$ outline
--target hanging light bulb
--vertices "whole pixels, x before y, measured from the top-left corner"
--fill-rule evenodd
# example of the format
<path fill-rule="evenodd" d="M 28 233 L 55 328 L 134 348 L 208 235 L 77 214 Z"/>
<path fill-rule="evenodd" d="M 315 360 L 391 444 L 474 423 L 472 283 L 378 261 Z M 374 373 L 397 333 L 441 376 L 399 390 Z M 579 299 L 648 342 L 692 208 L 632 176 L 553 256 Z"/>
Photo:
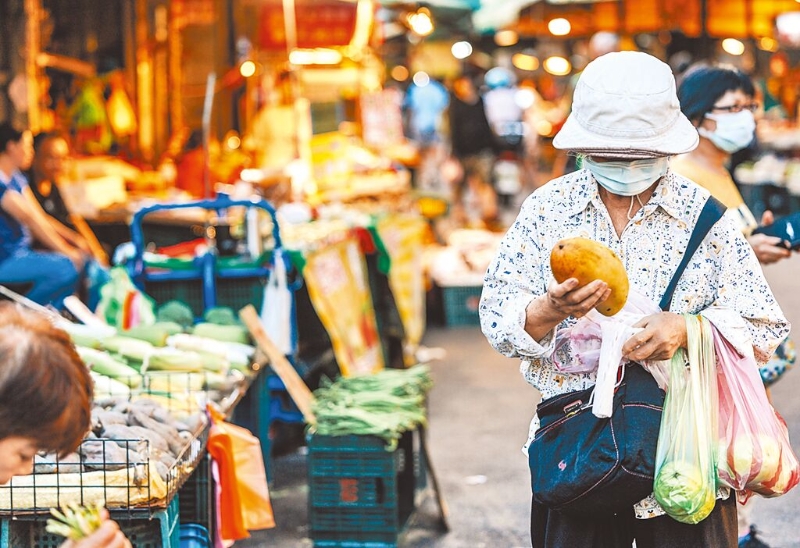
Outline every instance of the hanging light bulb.
<path fill-rule="evenodd" d="M 465 59 L 471 55 L 473 50 L 472 46 L 469 42 L 465 41 L 460 41 L 453 44 L 451 48 L 451 52 L 453 56 L 457 59 Z"/>
<path fill-rule="evenodd" d="M 428 74 L 422 71 L 419 71 L 413 75 L 412 79 L 415 85 L 419 87 L 423 87 L 427 86 L 430 82 L 430 78 Z"/>
<path fill-rule="evenodd" d="M 558 56 L 551 56 L 544 61 L 543 66 L 547 72 L 556 76 L 564 76 L 570 73 L 572 67 L 570 63 L 566 58 Z"/>
<path fill-rule="evenodd" d="M 426 8 L 423 7 L 416 11 L 407 15 L 406 20 L 411 30 L 416 34 L 420 36 L 428 36 L 433 32 L 434 28 L 433 20 L 430 11 Z"/>
<path fill-rule="evenodd" d="M 240 66 L 240 73 L 243 78 L 248 78 L 254 75 L 256 71 L 256 66 L 254 62 L 250 60 L 245 60 Z"/>
<path fill-rule="evenodd" d="M 503 30 L 497 32 L 494 37 L 494 41 L 498 46 L 503 47 L 511 46 L 517 44 L 519 38 L 517 33 L 513 30 Z"/>
<path fill-rule="evenodd" d="M 743 54 L 745 50 L 744 44 L 740 41 L 736 39 L 732 38 L 727 38 L 722 41 L 722 49 L 726 52 L 732 55 L 738 56 Z"/>
<path fill-rule="evenodd" d="M 511 62 L 518 69 L 526 71 L 534 71 L 538 69 L 540 64 L 539 59 L 533 55 L 525 53 L 517 53 L 512 56 Z"/>
<path fill-rule="evenodd" d="M 548 31 L 555 36 L 563 36 L 569 34 L 571 30 L 571 24 L 567 19 L 563 18 L 556 18 L 549 21 L 548 26 Z"/>

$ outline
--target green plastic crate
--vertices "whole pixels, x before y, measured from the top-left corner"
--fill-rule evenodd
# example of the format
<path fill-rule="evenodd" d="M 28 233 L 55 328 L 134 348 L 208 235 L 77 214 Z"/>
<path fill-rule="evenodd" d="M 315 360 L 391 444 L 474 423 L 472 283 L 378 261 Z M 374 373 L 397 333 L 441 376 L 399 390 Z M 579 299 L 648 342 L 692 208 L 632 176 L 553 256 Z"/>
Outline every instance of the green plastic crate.
<path fill-rule="evenodd" d="M 482 286 L 446 286 L 441 288 L 445 319 L 445 323 L 447 327 L 479 326 L 479 306 L 482 289 Z"/>
<path fill-rule="evenodd" d="M 386 451 L 384 439 L 373 436 L 310 436 L 308 445 L 309 507 L 310 534 L 315 547 L 382 548 L 396 547 L 399 536 L 414 510 L 415 500 L 415 462 L 413 432 L 405 432 L 394 452 Z"/>
<path fill-rule="evenodd" d="M 116 512 L 112 510 L 111 514 L 130 541 L 133 548 L 180 548 L 179 504 L 177 496 L 165 510 L 157 511 L 142 517 L 129 517 L 127 511 Z M 63 537 L 49 533 L 45 529 L 47 516 L 3 520 L 0 529 L 0 548 L 59 548 L 64 541 Z"/>

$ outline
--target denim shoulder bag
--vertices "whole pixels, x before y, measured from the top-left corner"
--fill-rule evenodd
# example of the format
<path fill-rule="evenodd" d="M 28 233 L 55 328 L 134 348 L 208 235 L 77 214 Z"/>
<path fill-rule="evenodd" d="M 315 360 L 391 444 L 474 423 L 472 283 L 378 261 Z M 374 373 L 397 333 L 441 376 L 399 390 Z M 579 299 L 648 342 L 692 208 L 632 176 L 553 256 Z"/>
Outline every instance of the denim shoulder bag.
<path fill-rule="evenodd" d="M 575 514 L 607 514 L 630 508 L 652 492 L 656 453 L 664 396 L 653 377 L 638 364 L 630 364 L 624 374 L 623 380 L 614 392 L 612 417 L 599 419 L 591 413 L 590 399 L 594 388 L 562 394 L 542 401 L 537 408 L 540 425 L 529 448 L 529 463 L 534 501 L 552 510 Z M 668 310 L 677 284 L 692 256 L 711 228 L 724 215 L 725 207 L 711 196 L 704 206 L 694 228 L 683 257 L 660 302 L 661 310 Z"/>

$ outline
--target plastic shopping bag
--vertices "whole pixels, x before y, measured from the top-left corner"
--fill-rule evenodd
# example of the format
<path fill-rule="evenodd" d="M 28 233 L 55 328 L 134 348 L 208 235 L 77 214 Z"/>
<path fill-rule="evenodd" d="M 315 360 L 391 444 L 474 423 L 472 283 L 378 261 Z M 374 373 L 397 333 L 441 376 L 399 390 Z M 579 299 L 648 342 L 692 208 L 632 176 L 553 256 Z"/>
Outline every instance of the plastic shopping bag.
<path fill-rule="evenodd" d="M 292 321 L 292 295 L 288 286 L 287 279 L 286 263 L 283 251 L 279 249 L 274 253 L 274 266 L 264 291 L 263 302 L 261 312 L 261 321 L 265 330 L 280 351 L 285 355 L 291 355 L 293 351 L 293 344 L 291 331 Z"/>
<path fill-rule="evenodd" d="M 800 482 L 800 466 L 791 446 L 786 425 L 770 404 L 754 358 L 750 356 L 742 357 L 719 332 L 714 331 L 714 341 L 720 367 L 718 374 L 720 425 L 718 452 L 718 474 L 720 483 L 739 491 L 749 490 L 768 497 L 783 495 Z"/>
<path fill-rule="evenodd" d="M 619 367 L 628 363 L 622 356 L 622 347 L 629 338 L 642 330 L 634 325 L 644 318 L 660 312 L 660 308 L 647 297 L 632 290 L 623 309 L 612 317 L 605 317 L 594 309 L 581 318 L 573 325 L 557 332 L 554 355 L 554 363 L 560 371 L 568 373 L 584 373 L 597 372 L 595 389 L 592 398 L 592 413 L 599 418 L 608 418 L 612 415 L 614 390 L 618 382 Z M 645 369 L 653 375 L 662 390 L 666 390 L 668 362 L 655 361 L 641 364 Z M 574 362 L 564 362 L 558 350 L 569 342 Z"/>
<path fill-rule="evenodd" d="M 121 266 L 116 266 L 109 271 L 110 279 L 99 289 L 100 299 L 95 312 L 110 325 L 125 330 L 140 325 L 152 325 L 155 321 L 155 304 L 153 299 L 141 292 L 133 283 L 125 267 Z"/>
<path fill-rule="evenodd" d="M 715 454 L 717 435 L 717 417 L 718 410 L 713 339 L 710 323 L 702 317 L 685 315 L 687 325 L 688 351 L 688 369 L 685 363 L 683 351 L 676 353 L 670 364 L 670 380 L 664 404 L 657 449 L 654 488 L 654 496 L 666 513 L 676 520 L 684 523 L 695 524 L 706 518 L 714 508 L 716 501 L 716 479 Z"/>
<path fill-rule="evenodd" d="M 219 515 L 219 525 L 218 530 L 223 540 L 237 540 L 249 537 L 249 530 L 257 530 L 271 528 L 275 525 L 261 449 L 260 441 L 244 428 L 225 422 L 222 417 L 209 407 L 212 423 L 208 441 L 208 450 L 218 467 L 220 488 L 220 496 L 218 501 Z"/>

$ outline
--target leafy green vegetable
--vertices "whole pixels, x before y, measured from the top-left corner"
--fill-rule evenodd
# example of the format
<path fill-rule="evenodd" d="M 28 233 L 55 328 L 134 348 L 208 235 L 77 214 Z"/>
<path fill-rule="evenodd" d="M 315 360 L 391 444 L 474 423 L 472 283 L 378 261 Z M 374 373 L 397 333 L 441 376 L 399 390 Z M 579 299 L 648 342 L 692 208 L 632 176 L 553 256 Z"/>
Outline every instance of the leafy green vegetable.
<path fill-rule="evenodd" d="M 350 435 L 375 435 L 388 441 L 387 450 L 394 450 L 403 432 L 427 423 L 425 408 L 426 395 L 432 385 L 428 366 L 418 365 L 406 370 L 395 369 L 382 371 L 377 374 L 337 379 L 333 384 L 329 381 L 314 392 L 315 398 L 313 409 L 317 422 L 313 427 L 315 434 L 335 436 Z"/>
<path fill-rule="evenodd" d="M 47 521 L 46 528 L 47 532 L 61 536 L 74 541 L 80 540 L 94 533 L 102 525 L 101 511 L 104 506 L 100 503 L 93 506 L 85 507 L 73 503 L 66 506 L 60 511 L 54 508 L 50 510 L 53 517 Z"/>

